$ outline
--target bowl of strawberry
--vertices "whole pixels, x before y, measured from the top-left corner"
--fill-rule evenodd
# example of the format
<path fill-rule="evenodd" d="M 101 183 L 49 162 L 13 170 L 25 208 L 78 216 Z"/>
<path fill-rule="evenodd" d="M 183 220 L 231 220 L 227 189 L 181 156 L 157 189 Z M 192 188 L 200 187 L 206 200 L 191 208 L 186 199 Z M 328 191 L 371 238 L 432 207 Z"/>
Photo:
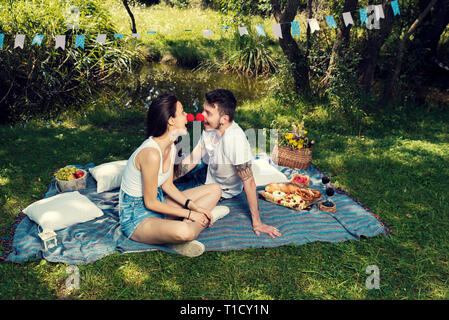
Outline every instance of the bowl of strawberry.
<path fill-rule="evenodd" d="M 80 190 L 86 188 L 87 178 L 87 173 L 85 170 L 77 168 L 74 166 L 68 166 L 58 169 L 54 174 L 56 181 L 55 186 L 58 192 L 72 191 L 76 190 Z"/>
<path fill-rule="evenodd" d="M 292 176 L 291 183 L 292 183 L 298 186 L 303 187 L 308 187 L 310 184 L 310 177 L 306 175 L 299 174 L 295 174 Z"/>

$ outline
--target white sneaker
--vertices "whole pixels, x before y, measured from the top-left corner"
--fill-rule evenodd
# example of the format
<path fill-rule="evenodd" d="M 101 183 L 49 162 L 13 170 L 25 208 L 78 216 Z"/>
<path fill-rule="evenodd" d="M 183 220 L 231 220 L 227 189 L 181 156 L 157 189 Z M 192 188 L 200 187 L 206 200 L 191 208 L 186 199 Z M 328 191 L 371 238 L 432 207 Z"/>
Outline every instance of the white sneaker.
<path fill-rule="evenodd" d="M 167 246 L 175 251 L 180 254 L 189 257 L 194 257 L 199 256 L 205 251 L 205 247 L 204 244 L 196 240 L 191 240 L 193 241 L 182 242 L 184 243 L 172 244 L 167 244 Z"/>
<path fill-rule="evenodd" d="M 230 210 L 227 206 L 217 206 L 211 210 L 211 212 L 213 223 L 229 214 Z"/>

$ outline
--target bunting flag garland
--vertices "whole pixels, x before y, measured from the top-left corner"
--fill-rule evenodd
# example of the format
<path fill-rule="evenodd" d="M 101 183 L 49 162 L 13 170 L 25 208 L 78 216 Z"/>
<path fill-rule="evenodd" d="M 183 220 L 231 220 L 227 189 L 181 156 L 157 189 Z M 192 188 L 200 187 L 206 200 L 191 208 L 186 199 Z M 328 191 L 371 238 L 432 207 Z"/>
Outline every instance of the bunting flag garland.
<path fill-rule="evenodd" d="M 373 28 L 376 29 L 380 29 L 380 13 L 378 9 L 373 5 L 371 5 L 367 7 L 367 19 L 365 24 L 367 29 L 372 30 Z"/>
<path fill-rule="evenodd" d="M 62 48 L 64 51 L 65 49 L 66 35 L 57 35 L 55 38 L 55 49 Z"/>
<path fill-rule="evenodd" d="M 375 17 L 378 22 L 381 18 L 385 18 L 383 10 L 382 5 L 375 5 L 374 7 Z"/>
<path fill-rule="evenodd" d="M 212 33 L 211 30 L 203 30 L 203 36 L 206 37 L 212 37 Z"/>
<path fill-rule="evenodd" d="M 248 31 L 246 27 L 238 27 L 238 30 L 240 34 L 240 36 L 247 35 L 249 35 Z"/>
<path fill-rule="evenodd" d="M 273 34 L 275 39 L 282 38 L 283 38 L 282 35 L 281 27 L 279 23 L 275 24 L 273 24 Z"/>
<path fill-rule="evenodd" d="M 360 12 L 360 16 L 361 24 L 366 23 L 368 19 L 367 10 L 365 7 L 364 9 L 360 9 L 359 12 Z"/>
<path fill-rule="evenodd" d="M 319 25 L 317 20 L 313 18 L 314 19 L 308 19 L 308 22 L 312 33 L 316 32 L 314 31 L 319 31 L 320 29 Z"/>
<path fill-rule="evenodd" d="M 14 46 L 14 49 L 18 47 L 20 47 L 22 50 L 24 47 L 25 35 L 23 34 L 16 34 Z"/>
<path fill-rule="evenodd" d="M 292 37 L 295 37 L 297 35 L 299 37 L 300 37 L 300 33 L 299 22 L 297 21 L 292 21 L 291 24 L 292 33 Z"/>
<path fill-rule="evenodd" d="M 329 29 L 336 28 L 337 28 L 337 27 L 334 17 L 331 15 L 325 17 L 328 25 L 329 27 Z"/>
<path fill-rule="evenodd" d="M 343 15 L 343 19 L 346 27 L 347 26 L 350 24 L 354 25 L 354 22 L 352 16 L 350 12 L 344 12 Z"/>
<path fill-rule="evenodd" d="M 44 36 L 45 35 L 36 34 L 32 41 L 31 45 L 38 44 L 36 45 L 41 46 Z"/>
<path fill-rule="evenodd" d="M 396 1 L 391 1 L 391 5 L 393 10 L 394 16 L 399 15 L 400 15 L 400 11 L 399 7 L 398 0 L 394 0 Z"/>
<path fill-rule="evenodd" d="M 85 37 L 85 35 L 77 35 L 75 39 L 75 49 L 79 47 L 82 47 L 80 48 L 84 49 Z"/>
<path fill-rule="evenodd" d="M 265 33 L 262 25 L 258 25 L 255 27 L 257 32 L 258 36 L 266 36 L 266 34 Z"/>
<path fill-rule="evenodd" d="M 353 16 L 354 12 L 359 13 L 360 21 L 361 25 L 365 24 L 367 29 L 380 29 L 380 20 L 385 18 L 385 12 L 382 4 L 370 5 L 368 7 L 342 13 L 342 22 L 344 26 L 355 25 Z M 283 39 L 281 24 L 290 24 L 290 30 L 293 38 L 296 36 L 301 37 L 300 23 L 297 21 L 291 21 L 272 24 L 272 31 L 275 39 Z M 24 49 L 26 36 L 25 34 L 15 34 L 13 49 L 19 48 Z M 55 49 L 60 48 L 65 51 L 66 41 L 66 35 L 55 35 Z M 306 21 L 312 33 L 320 30 L 320 22 L 315 18 L 311 18 Z M 324 15 L 329 31 L 334 28 L 338 28 L 334 15 Z M 84 49 L 86 35 L 76 35 L 74 47 Z M 394 16 L 400 15 L 399 0 L 392 0 L 390 3 Z M 41 34 L 35 34 L 31 43 L 32 47 L 34 45 L 42 46 L 42 42 L 45 36 Z M 98 34 L 94 41 L 95 43 L 106 44 L 107 34 Z M 267 36 L 262 25 L 256 25 L 255 30 L 258 36 Z M 247 27 L 239 26 L 238 29 L 240 36 L 249 35 Z M 202 33 L 204 37 L 208 38 L 212 37 L 213 29 L 203 29 Z M 5 38 L 5 34 L 0 32 L 0 49 L 4 49 Z M 123 40 L 125 34 L 115 33 L 113 38 Z M 132 33 L 132 38 L 141 39 L 141 33 Z M 232 27 L 228 26 L 222 26 L 221 30 L 226 32 Z M 156 35 L 157 32 L 148 30 L 145 34 L 150 35 Z M 192 32 L 192 29 L 183 29 L 184 32 Z M 176 31 L 163 31 L 170 34 Z"/>
<path fill-rule="evenodd" d="M 96 39 L 95 41 L 96 43 L 105 44 L 106 40 L 106 34 L 98 34 Z"/>

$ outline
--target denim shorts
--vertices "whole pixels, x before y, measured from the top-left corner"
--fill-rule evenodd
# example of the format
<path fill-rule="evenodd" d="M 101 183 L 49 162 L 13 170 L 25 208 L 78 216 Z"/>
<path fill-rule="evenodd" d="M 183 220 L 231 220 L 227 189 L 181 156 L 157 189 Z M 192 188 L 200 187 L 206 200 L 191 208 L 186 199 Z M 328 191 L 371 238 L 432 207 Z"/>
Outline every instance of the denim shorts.
<path fill-rule="evenodd" d="M 205 184 L 207 177 L 208 166 L 201 158 L 201 162 L 196 165 L 192 170 L 185 175 L 179 178 L 173 182 L 176 187 L 181 191 L 194 188 Z M 225 200 L 222 196 L 218 202 Z"/>
<path fill-rule="evenodd" d="M 120 189 L 119 198 L 119 210 L 120 224 L 123 232 L 127 238 L 130 238 L 133 233 L 138 225 L 146 218 L 151 217 L 155 217 L 165 219 L 165 215 L 164 214 L 152 211 L 146 208 L 143 198 L 143 196 L 139 197 L 130 196 Z M 161 187 L 158 187 L 157 198 L 158 201 L 166 203 Z"/>
<path fill-rule="evenodd" d="M 201 162 L 196 165 L 192 170 L 185 175 L 179 178 L 173 182 L 176 187 L 181 191 L 194 188 L 205 184 L 207 173 L 208 166 L 205 162 L 201 160 Z"/>

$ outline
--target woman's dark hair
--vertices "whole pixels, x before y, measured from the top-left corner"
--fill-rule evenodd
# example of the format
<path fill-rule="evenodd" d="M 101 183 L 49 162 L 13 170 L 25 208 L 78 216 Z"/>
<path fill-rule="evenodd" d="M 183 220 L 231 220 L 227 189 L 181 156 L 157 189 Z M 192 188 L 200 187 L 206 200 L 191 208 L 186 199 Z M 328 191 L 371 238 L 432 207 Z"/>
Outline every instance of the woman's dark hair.
<path fill-rule="evenodd" d="M 232 122 L 234 118 L 234 114 L 237 103 L 235 98 L 231 91 L 224 89 L 218 89 L 207 92 L 204 96 L 209 104 L 217 103 L 218 108 L 221 115 L 229 115 L 229 121 Z"/>
<path fill-rule="evenodd" d="M 172 93 L 167 93 L 160 95 L 152 101 L 152 102 L 147 113 L 146 126 L 146 131 L 145 135 L 147 139 L 151 136 L 154 137 L 158 137 L 162 135 L 166 132 L 169 118 L 176 116 L 176 105 L 178 100 L 176 96 Z M 179 173 L 180 169 L 180 163 L 174 165 L 174 174 L 175 176 Z M 182 154 L 182 150 L 183 149 L 179 148 L 178 153 L 179 158 Z M 180 138 L 175 142 L 175 146 L 180 142 Z"/>
<path fill-rule="evenodd" d="M 152 101 L 152 102 L 147 113 L 146 124 L 146 131 L 145 135 L 147 139 L 151 136 L 158 137 L 162 135 L 166 132 L 169 118 L 171 117 L 175 117 L 176 111 L 176 105 L 178 100 L 176 96 L 172 93 L 166 93 L 161 95 L 160 95 Z"/>

